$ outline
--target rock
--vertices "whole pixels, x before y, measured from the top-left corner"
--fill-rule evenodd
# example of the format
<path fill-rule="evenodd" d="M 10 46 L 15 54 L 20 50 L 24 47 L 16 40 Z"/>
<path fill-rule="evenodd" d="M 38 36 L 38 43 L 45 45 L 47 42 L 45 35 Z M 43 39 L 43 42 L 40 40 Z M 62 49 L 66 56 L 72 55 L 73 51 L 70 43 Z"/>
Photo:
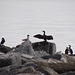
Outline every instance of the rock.
<path fill-rule="evenodd" d="M 33 67 L 32 68 L 28 68 L 24 70 L 23 71 L 22 73 L 26 71 L 26 73 L 28 69 L 28 73 L 32 73 L 30 74 L 34 75 L 32 74 L 37 75 L 60 75 L 53 70 L 49 68 L 45 67 L 42 67 L 38 69 L 42 71 L 41 72 L 39 71 L 35 71 Z"/>
<path fill-rule="evenodd" d="M 50 58 L 58 60 L 63 63 L 75 63 L 75 56 L 71 56 L 64 54 L 60 54 L 56 53 L 58 54 L 44 56 L 41 58 L 46 59 L 52 59 Z"/>
<path fill-rule="evenodd" d="M 5 55 L 7 56 L 6 57 L 12 60 L 12 65 L 21 65 L 22 64 L 21 59 L 21 53 L 9 53 Z"/>
<path fill-rule="evenodd" d="M 59 73 L 59 74 L 64 73 L 71 71 L 75 71 L 75 64 L 71 63 L 59 63 L 55 64 L 49 64 L 49 67 L 53 69 L 55 71 Z"/>
<path fill-rule="evenodd" d="M 22 43 L 19 47 L 15 48 L 14 52 L 18 52 L 25 53 L 26 54 L 35 56 L 36 55 L 32 46 L 32 43 L 30 41 L 26 41 Z"/>
<path fill-rule="evenodd" d="M 11 66 L 7 66 L 0 69 L 2 69 L 6 70 L 8 73 L 8 75 L 16 75 L 17 71 L 21 69 L 22 66 L 18 65 L 9 65 Z"/>
<path fill-rule="evenodd" d="M 36 72 L 34 73 L 27 73 L 15 74 L 18 75 L 46 75 L 40 72 Z"/>
<path fill-rule="evenodd" d="M 23 68 L 31 66 L 33 67 L 35 71 L 39 71 L 44 74 L 47 75 L 59 75 L 59 74 L 49 67 L 48 66 L 48 62 L 47 61 L 42 59 L 43 60 L 37 59 L 32 59 L 32 60 L 28 62 L 23 65 Z M 32 61 L 33 61 L 33 62 L 32 63 Z M 25 72 L 25 71 L 24 70 L 24 72 Z M 35 75 L 36 75 L 36 74 L 35 73 Z"/>
<path fill-rule="evenodd" d="M 36 51 L 42 51 L 43 50 L 52 55 L 55 54 L 56 50 L 56 46 L 55 43 L 46 42 L 42 41 L 44 42 L 38 42 L 31 44 L 33 45 L 33 49 Z"/>
<path fill-rule="evenodd" d="M 34 56 L 29 55 L 22 53 L 21 52 L 21 57 L 24 58 L 33 58 Z"/>
<path fill-rule="evenodd" d="M 43 70 L 47 72 L 48 73 L 44 75 L 60 75 L 52 69 L 48 67 L 43 66 L 42 69 Z"/>
<path fill-rule="evenodd" d="M 57 54 L 53 54 L 55 55 L 49 55 L 41 57 L 44 59 L 50 59 L 53 58 L 51 59 L 61 60 L 62 56 L 63 55 Z"/>
<path fill-rule="evenodd" d="M 33 62 L 45 64 L 49 62 L 48 61 L 44 59 L 36 57 L 35 56 L 32 60 Z"/>
<path fill-rule="evenodd" d="M 67 62 L 70 63 L 75 63 L 75 56 L 71 56 L 63 54 L 67 57 L 66 58 Z"/>
<path fill-rule="evenodd" d="M 11 59 L 7 58 L 1 58 L 0 56 L 0 67 L 3 67 L 8 66 L 12 64 Z"/>
<path fill-rule="evenodd" d="M 0 75 L 9 75 L 9 72 L 8 71 L 4 69 L 0 69 Z"/>
<path fill-rule="evenodd" d="M 29 61 L 33 58 L 35 57 L 30 55 L 29 55 L 22 53 L 21 54 L 21 58 L 22 64 L 23 64 Z"/>
<path fill-rule="evenodd" d="M 11 49 L 11 48 L 7 46 L 2 45 L 1 47 L 0 45 L 0 52 L 7 53 L 12 50 Z"/>
<path fill-rule="evenodd" d="M 5 53 L 0 52 L 0 55 L 4 55 Z"/>
<path fill-rule="evenodd" d="M 51 54 L 49 54 L 42 50 L 43 51 L 35 51 L 36 55 L 36 57 L 41 57 L 49 55 Z"/>
<path fill-rule="evenodd" d="M 31 67 L 25 67 L 19 70 L 17 73 L 34 73 L 35 71 L 35 69 L 34 68 L 30 66 Z"/>
<path fill-rule="evenodd" d="M 20 53 L 8 53 L 4 55 L 0 55 L 0 67 L 3 67 L 11 65 L 21 65 L 22 64 L 21 60 L 21 56 Z"/>
<path fill-rule="evenodd" d="M 60 61 L 63 63 L 75 63 L 75 56 L 70 56 L 66 54 L 57 54 L 55 55 L 60 55 L 61 56 Z M 58 57 L 57 56 L 57 58 L 58 58 Z"/>
<path fill-rule="evenodd" d="M 56 49 L 56 45 L 54 43 L 46 42 L 41 42 L 33 43 L 33 45 L 30 41 L 26 41 L 26 42 L 21 43 L 23 44 L 18 45 L 15 47 L 14 47 L 12 51 L 8 51 L 5 55 L 5 53 L 1 53 L 0 51 L 0 75 L 60 75 L 58 74 L 63 75 L 69 75 L 73 74 L 73 75 L 75 74 L 74 70 L 75 72 L 75 55 L 67 55 L 60 52 L 59 52 L 55 54 Z"/>
<path fill-rule="evenodd" d="M 61 61 L 54 59 L 50 58 L 52 59 L 48 59 L 48 63 L 54 64 L 55 62 L 55 64 L 59 63 L 63 63 Z"/>
<path fill-rule="evenodd" d="M 69 71 L 71 72 L 62 73 L 61 75 L 75 75 L 75 71 Z"/>
<path fill-rule="evenodd" d="M 24 74 L 27 75 L 25 74 L 32 75 L 59 75 L 59 74 L 49 67 L 48 66 L 47 64 L 49 63 L 45 61 L 47 60 L 43 61 L 44 59 L 43 60 L 39 59 L 35 60 L 37 59 L 32 58 L 31 60 L 31 58 L 27 60 L 30 60 L 28 61 L 22 65 L 21 66 L 19 65 L 13 65 L 12 67 L 12 65 L 5 67 L 1 68 L 7 71 L 6 72 L 10 75 L 19 75 Z"/>
<path fill-rule="evenodd" d="M 59 75 L 59 74 L 49 67 L 45 66 L 38 65 L 38 68 L 37 66 L 36 70 L 41 72 L 45 74 L 46 75 Z"/>

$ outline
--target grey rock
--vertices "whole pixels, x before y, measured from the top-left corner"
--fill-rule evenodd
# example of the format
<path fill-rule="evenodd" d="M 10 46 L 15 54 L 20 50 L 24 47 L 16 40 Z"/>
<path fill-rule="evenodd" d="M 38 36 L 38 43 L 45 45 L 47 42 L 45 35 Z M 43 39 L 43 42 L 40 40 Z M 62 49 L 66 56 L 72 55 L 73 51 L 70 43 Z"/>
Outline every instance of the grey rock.
<path fill-rule="evenodd" d="M 69 64 L 70 63 L 74 63 L 75 65 L 75 56 L 64 55 L 66 56 L 66 59 Z"/>
<path fill-rule="evenodd" d="M 46 75 L 40 72 L 36 72 L 34 73 L 25 73 L 15 74 L 18 75 Z"/>
<path fill-rule="evenodd" d="M 64 63 L 75 63 L 75 56 L 70 56 L 66 54 L 62 54 L 64 53 L 60 54 L 56 54 L 61 56 L 60 61 Z"/>
<path fill-rule="evenodd" d="M 63 73 L 60 75 L 75 75 L 75 71 L 68 71 L 70 72 Z"/>
<path fill-rule="evenodd" d="M 24 58 L 33 58 L 35 56 L 24 54 L 26 53 L 21 53 L 21 57 Z"/>
<path fill-rule="evenodd" d="M 4 69 L 0 69 L 0 75 L 9 75 L 9 72 L 8 71 Z"/>
<path fill-rule="evenodd" d="M 17 52 L 19 53 L 10 53 L 6 54 L 6 57 L 12 60 L 12 65 L 21 65 L 22 64 L 21 59 L 21 53 Z"/>
<path fill-rule="evenodd" d="M 26 41 L 24 42 L 17 48 L 15 48 L 14 52 L 21 52 L 26 54 L 35 56 L 36 55 L 32 46 L 32 43 L 30 41 Z"/>
<path fill-rule="evenodd" d="M 21 69 L 22 66 L 16 65 L 11 65 L 9 66 L 8 66 L 1 68 L 7 71 L 9 75 L 16 75 L 17 71 Z"/>
<path fill-rule="evenodd" d="M 48 73 L 45 75 L 49 75 L 47 74 L 52 75 L 60 75 L 52 69 L 48 67 L 43 66 L 42 68 L 44 68 L 42 69 Z"/>
<path fill-rule="evenodd" d="M 75 74 L 74 70 L 75 72 L 75 56 L 70 56 L 59 52 L 55 54 L 56 50 L 56 45 L 53 43 L 47 42 L 43 42 L 33 43 L 33 44 L 29 41 L 25 41 L 27 42 L 24 42 L 16 47 L 11 51 L 6 54 L 2 53 L 0 53 L 0 75 L 59 75 L 58 73 L 60 73 L 60 75 L 74 75 Z"/>
<path fill-rule="evenodd" d="M 42 59 L 43 60 L 39 59 L 32 59 L 33 62 L 30 61 L 24 64 L 23 67 L 24 68 L 32 66 L 35 70 L 35 71 L 39 71 L 44 74 L 47 75 L 59 75 L 59 74 L 49 67 L 48 66 L 48 62 L 46 60 Z M 24 70 L 24 72 L 25 72 L 25 71 Z"/>
<path fill-rule="evenodd" d="M 35 71 L 35 69 L 33 67 L 29 66 L 30 67 L 25 67 L 19 70 L 17 73 L 34 73 Z"/>
<path fill-rule="evenodd" d="M 33 49 L 36 51 L 42 51 L 43 50 L 52 55 L 55 54 L 56 50 L 56 44 L 54 43 L 46 42 L 42 41 L 44 42 L 38 42 L 31 44 L 33 45 Z"/>
<path fill-rule="evenodd" d="M 61 60 L 62 56 L 63 55 L 57 54 L 53 54 L 55 55 L 49 55 L 41 57 L 44 59 L 50 59 L 53 58 L 51 59 Z"/>
<path fill-rule="evenodd" d="M 49 54 L 42 50 L 43 51 L 35 51 L 36 55 L 36 57 L 41 57 L 49 55 L 51 54 Z"/>
<path fill-rule="evenodd" d="M 54 59 L 50 58 L 49 60 L 48 58 L 48 63 L 54 64 L 61 63 L 62 63 L 62 62 L 56 59 Z"/>
<path fill-rule="evenodd" d="M 1 47 L 0 45 L 0 52 L 7 53 L 12 50 L 11 49 L 11 48 L 7 46 L 2 45 Z"/>
<path fill-rule="evenodd" d="M 63 54 L 59 54 L 57 53 L 53 55 L 42 56 L 44 57 L 41 58 L 46 59 L 52 59 L 50 58 L 55 59 L 61 61 L 63 63 L 75 63 L 75 56 L 71 56 L 61 53 Z"/>
<path fill-rule="evenodd" d="M 0 67 L 3 67 L 8 66 L 12 64 L 11 59 L 7 58 L 3 58 L 1 59 L 0 57 Z"/>
<path fill-rule="evenodd" d="M 21 56 L 20 53 L 8 53 L 4 55 L 0 55 L 0 67 L 3 67 L 11 65 L 21 65 L 22 64 L 21 60 Z"/>

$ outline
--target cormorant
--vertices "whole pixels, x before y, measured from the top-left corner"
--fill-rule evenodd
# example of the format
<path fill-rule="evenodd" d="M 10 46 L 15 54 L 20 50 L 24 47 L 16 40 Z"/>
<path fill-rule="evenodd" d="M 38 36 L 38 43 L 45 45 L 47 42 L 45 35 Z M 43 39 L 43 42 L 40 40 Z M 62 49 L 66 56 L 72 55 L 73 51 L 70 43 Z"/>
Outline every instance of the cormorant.
<path fill-rule="evenodd" d="M 29 36 L 28 34 L 26 39 L 22 39 L 22 41 L 28 41 L 29 40 Z"/>
<path fill-rule="evenodd" d="M 72 55 L 73 53 L 73 52 L 71 48 L 71 45 L 69 45 L 69 51 Z"/>
<path fill-rule="evenodd" d="M 40 34 L 34 35 L 35 38 L 44 39 L 44 41 L 51 40 L 53 40 L 53 36 L 51 35 L 47 36 L 46 34 L 45 36 L 45 31 L 43 31 L 43 35 Z"/>
<path fill-rule="evenodd" d="M 2 46 L 5 42 L 5 40 L 6 39 L 2 38 L 0 43 Z"/>
<path fill-rule="evenodd" d="M 65 52 L 65 54 L 68 54 L 68 50 L 69 51 L 68 47 L 66 47 Z"/>

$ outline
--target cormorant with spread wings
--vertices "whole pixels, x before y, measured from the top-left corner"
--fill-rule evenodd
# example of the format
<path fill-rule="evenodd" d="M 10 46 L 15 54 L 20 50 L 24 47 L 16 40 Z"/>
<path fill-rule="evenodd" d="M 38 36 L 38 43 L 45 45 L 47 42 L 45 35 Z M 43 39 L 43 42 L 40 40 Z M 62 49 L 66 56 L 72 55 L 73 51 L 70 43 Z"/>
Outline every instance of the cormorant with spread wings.
<path fill-rule="evenodd" d="M 53 36 L 51 35 L 47 36 L 46 34 L 45 36 L 45 31 L 43 31 L 43 35 L 40 34 L 34 35 L 35 38 L 44 39 L 44 41 L 51 40 L 53 40 Z"/>

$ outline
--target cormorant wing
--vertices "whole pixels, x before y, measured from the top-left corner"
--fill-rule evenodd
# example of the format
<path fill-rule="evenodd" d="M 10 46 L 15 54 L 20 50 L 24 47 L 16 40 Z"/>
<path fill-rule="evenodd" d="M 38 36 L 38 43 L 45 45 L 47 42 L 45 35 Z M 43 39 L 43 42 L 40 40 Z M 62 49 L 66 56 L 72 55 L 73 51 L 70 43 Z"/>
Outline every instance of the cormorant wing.
<path fill-rule="evenodd" d="M 49 40 L 53 40 L 53 36 L 51 35 L 45 37 Z"/>
<path fill-rule="evenodd" d="M 43 39 L 44 38 L 43 35 L 39 34 L 33 36 L 36 38 Z"/>

